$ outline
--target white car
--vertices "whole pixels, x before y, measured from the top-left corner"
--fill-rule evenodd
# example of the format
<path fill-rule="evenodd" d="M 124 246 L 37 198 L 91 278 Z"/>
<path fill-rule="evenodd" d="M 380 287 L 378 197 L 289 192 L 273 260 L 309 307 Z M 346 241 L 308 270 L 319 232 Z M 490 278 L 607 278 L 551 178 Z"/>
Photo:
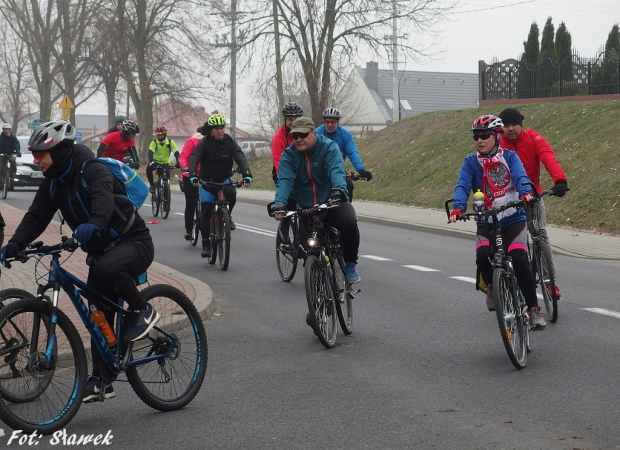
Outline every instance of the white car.
<path fill-rule="evenodd" d="M 33 161 L 32 153 L 28 149 L 28 144 L 29 136 L 17 136 L 20 146 L 21 157 L 16 158 L 17 171 L 12 184 L 14 186 L 39 186 L 44 179 L 43 174 L 37 165 Z"/>

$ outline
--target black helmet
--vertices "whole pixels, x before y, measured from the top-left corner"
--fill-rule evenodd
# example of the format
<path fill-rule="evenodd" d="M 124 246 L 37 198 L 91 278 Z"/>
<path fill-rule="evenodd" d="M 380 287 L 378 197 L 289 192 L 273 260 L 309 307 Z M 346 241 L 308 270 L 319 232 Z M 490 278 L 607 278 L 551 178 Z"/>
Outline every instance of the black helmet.
<path fill-rule="evenodd" d="M 28 143 L 29 150 L 34 151 L 50 151 L 61 144 L 67 142 L 72 143 L 76 137 L 76 129 L 70 122 L 61 120 L 44 123 L 37 128 L 30 137 Z"/>
<path fill-rule="evenodd" d="M 282 112 L 283 116 L 288 117 L 299 117 L 303 116 L 303 109 L 298 103 L 294 102 L 289 102 L 283 106 Z"/>
<path fill-rule="evenodd" d="M 139 134 L 139 126 L 135 123 L 131 121 L 126 120 L 122 122 L 123 130 L 130 134 Z"/>
<path fill-rule="evenodd" d="M 323 111 L 322 115 L 324 119 L 328 118 L 332 118 L 338 120 L 340 120 L 340 114 L 339 110 L 333 107 L 329 107 Z"/>

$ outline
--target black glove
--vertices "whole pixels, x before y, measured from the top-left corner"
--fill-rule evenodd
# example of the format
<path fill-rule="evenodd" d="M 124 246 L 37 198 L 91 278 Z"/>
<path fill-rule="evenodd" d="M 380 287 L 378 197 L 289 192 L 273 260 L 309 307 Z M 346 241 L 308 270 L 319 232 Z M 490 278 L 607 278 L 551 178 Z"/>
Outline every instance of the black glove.
<path fill-rule="evenodd" d="M 270 203 L 268 206 L 268 211 L 269 215 L 273 217 L 277 214 L 285 214 L 287 213 L 287 209 L 285 205 L 280 204 Z"/>
<path fill-rule="evenodd" d="M 340 204 L 346 202 L 346 197 L 342 191 L 336 189 L 331 191 L 330 196 L 327 202 L 327 203 L 331 205 L 336 204 Z"/>
<path fill-rule="evenodd" d="M 372 178 L 373 177 L 371 172 L 364 169 L 358 171 L 360 176 L 364 178 L 368 181 L 370 181 Z"/>
<path fill-rule="evenodd" d="M 555 196 L 559 197 L 563 197 L 566 193 L 568 189 L 568 186 L 566 181 L 561 180 L 556 183 L 552 189 L 554 193 Z"/>
<path fill-rule="evenodd" d="M 0 262 L 4 267 L 9 268 L 12 266 L 7 262 L 7 258 L 14 258 L 21 249 L 20 245 L 13 241 L 9 241 L 5 246 L 0 249 Z"/>

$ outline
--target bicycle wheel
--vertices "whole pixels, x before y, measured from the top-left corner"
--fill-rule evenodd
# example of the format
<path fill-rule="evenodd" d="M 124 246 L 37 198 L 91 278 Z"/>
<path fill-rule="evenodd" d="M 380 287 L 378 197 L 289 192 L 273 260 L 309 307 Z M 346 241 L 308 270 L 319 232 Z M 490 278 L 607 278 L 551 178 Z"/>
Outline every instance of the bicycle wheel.
<path fill-rule="evenodd" d="M 211 222 L 210 227 L 209 239 L 210 241 L 211 255 L 208 261 L 211 265 L 215 264 L 217 257 L 217 252 L 218 248 L 217 244 L 219 240 L 219 236 L 220 230 L 217 221 L 217 215 L 215 209 L 211 216 L 210 221 Z"/>
<path fill-rule="evenodd" d="M 149 406 L 160 411 L 171 411 L 181 409 L 193 400 L 199 391 L 203 383 L 207 367 L 208 354 L 207 339 L 201 316 L 188 297 L 181 291 L 171 286 L 159 284 L 150 286 L 141 291 L 143 298 L 149 302 L 161 317 L 155 327 L 150 331 L 147 339 L 140 340 L 134 344 L 133 359 L 170 352 L 169 356 L 126 370 L 127 378 L 131 386 L 140 399 Z"/>
<path fill-rule="evenodd" d="M 168 181 L 162 182 L 161 203 L 162 203 L 161 208 L 161 217 L 166 220 L 169 215 L 170 211 L 171 193 L 170 186 Z"/>
<path fill-rule="evenodd" d="M 0 419 L 14 429 L 21 429 L 28 433 L 36 431 L 43 434 L 49 434 L 67 426 L 79 409 L 84 392 L 87 375 L 87 362 L 84 347 L 76 328 L 62 311 L 58 310 L 56 319 L 55 338 L 50 367 L 46 368 L 48 360 L 46 353 L 49 339 L 48 326 L 51 320 L 48 314 L 48 305 L 38 299 L 30 299 L 13 302 L 0 310 L 0 334 L 4 343 L 0 351 L 0 374 L 1 384 Z M 18 376 L 12 371 L 11 362 L 15 363 L 19 371 Z"/>
<path fill-rule="evenodd" d="M 160 205 L 160 185 L 158 182 L 155 186 L 155 191 L 151 195 L 151 199 L 152 213 L 154 217 L 157 217 L 159 213 Z"/>
<path fill-rule="evenodd" d="M 528 345 L 528 335 L 523 322 L 523 314 L 528 314 L 521 311 L 519 304 L 519 300 L 513 294 L 513 283 L 517 281 L 507 273 L 505 269 L 501 268 L 495 268 L 493 272 L 493 287 L 492 291 L 496 307 L 496 314 L 502 338 L 505 348 L 512 363 L 517 369 L 525 368 Z M 519 288 L 515 286 L 516 291 Z"/>
<path fill-rule="evenodd" d="M 13 302 L 13 301 L 26 299 L 35 298 L 35 296 L 27 291 L 21 289 L 15 288 L 9 288 L 0 291 L 0 309 L 7 305 Z"/>
<path fill-rule="evenodd" d="M 1 187 L 0 185 L 1 191 L 2 199 L 6 199 L 7 197 L 9 186 L 10 178 L 8 170 L 10 170 L 5 168 L 5 170 L 2 176 L 2 182 Z"/>
<path fill-rule="evenodd" d="M 201 212 L 200 205 L 200 200 L 198 199 L 194 212 L 192 228 L 192 238 L 189 243 L 193 246 L 196 246 L 199 238 L 200 230 L 200 218 Z"/>
<path fill-rule="evenodd" d="M 217 215 L 217 221 L 219 229 L 218 244 L 219 261 L 221 270 L 226 271 L 229 265 L 230 249 L 230 221 L 231 223 L 230 213 L 227 207 L 218 208 Z"/>
<path fill-rule="evenodd" d="M 282 280 L 286 282 L 290 282 L 293 279 L 296 272 L 298 256 L 297 252 L 298 250 L 296 243 L 297 233 L 297 224 L 295 220 L 285 219 L 279 222 L 276 238 L 276 260 L 279 274 Z M 285 220 L 288 223 L 287 232 L 283 234 L 283 226 Z"/>
<path fill-rule="evenodd" d="M 345 281 L 345 263 L 342 253 L 339 251 L 332 255 L 333 257 L 333 269 L 334 269 L 332 282 L 335 295 L 336 308 L 338 315 L 339 322 L 343 331 L 346 335 L 350 335 L 352 332 L 352 322 L 353 318 L 352 309 L 352 296 L 350 295 L 351 285 Z"/>
<path fill-rule="evenodd" d="M 334 300 L 329 278 L 326 269 L 326 264 L 315 255 L 309 255 L 306 261 L 305 270 L 305 292 L 310 315 L 310 323 L 315 333 L 323 345 L 327 348 L 331 348 L 335 346 L 337 330 L 337 313 L 335 309 Z"/>
<path fill-rule="evenodd" d="M 545 309 L 548 317 L 551 322 L 556 323 L 558 318 L 558 307 L 554 276 L 547 258 L 546 253 L 542 246 L 538 244 L 535 249 L 535 263 L 537 267 L 537 274 L 536 279 L 541 288 Z M 550 289 L 547 289 L 547 284 L 549 285 Z"/>

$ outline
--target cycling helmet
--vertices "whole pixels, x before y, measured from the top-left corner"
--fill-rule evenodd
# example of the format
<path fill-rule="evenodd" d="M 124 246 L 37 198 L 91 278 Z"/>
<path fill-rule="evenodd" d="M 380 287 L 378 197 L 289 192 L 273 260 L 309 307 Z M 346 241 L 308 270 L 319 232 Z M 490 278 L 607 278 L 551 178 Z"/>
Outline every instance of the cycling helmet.
<path fill-rule="evenodd" d="M 338 120 L 340 120 L 340 111 L 337 109 L 333 107 L 329 107 L 323 111 L 322 115 L 324 119 L 330 118 Z"/>
<path fill-rule="evenodd" d="M 212 127 L 221 126 L 225 126 L 226 124 L 226 120 L 224 116 L 220 114 L 214 114 L 209 117 L 207 122 L 208 126 Z"/>
<path fill-rule="evenodd" d="M 470 131 L 495 131 L 503 134 L 503 124 L 502 120 L 498 117 L 493 115 L 483 115 L 476 119 L 473 123 Z"/>
<path fill-rule="evenodd" d="M 139 134 L 139 126 L 135 123 L 131 121 L 127 120 L 124 120 L 122 124 L 123 130 L 130 134 Z"/>
<path fill-rule="evenodd" d="M 2 126 L 2 130 L 8 129 L 12 129 L 12 128 L 11 124 L 7 123 L 4 123 Z"/>
<path fill-rule="evenodd" d="M 75 128 L 70 122 L 62 120 L 47 122 L 39 126 L 32 134 L 28 142 L 28 149 L 32 151 L 50 151 L 61 144 L 67 142 L 71 143 L 75 140 L 77 132 Z"/>
<path fill-rule="evenodd" d="M 167 128 L 164 126 L 158 126 L 157 128 L 156 126 L 155 133 L 158 134 L 167 134 Z"/>
<path fill-rule="evenodd" d="M 295 102 L 287 102 L 289 103 L 285 104 L 282 110 L 282 113 L 284 117 L 299 117 L 303 116 L 303 109 L 300 105 Z"/>

